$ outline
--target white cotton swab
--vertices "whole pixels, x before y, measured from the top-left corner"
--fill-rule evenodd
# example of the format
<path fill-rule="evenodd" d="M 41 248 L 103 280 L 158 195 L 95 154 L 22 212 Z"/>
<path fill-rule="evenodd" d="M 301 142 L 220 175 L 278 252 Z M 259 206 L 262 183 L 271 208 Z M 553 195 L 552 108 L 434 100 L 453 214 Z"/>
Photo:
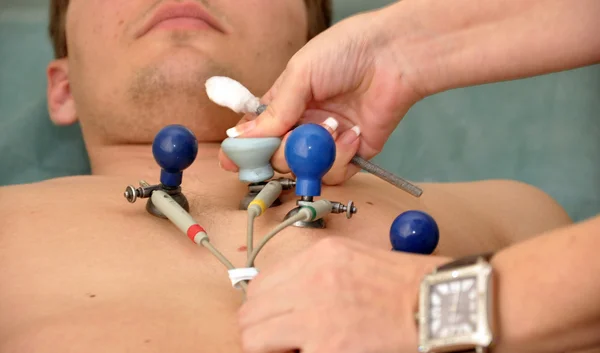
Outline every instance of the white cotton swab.
<path fill-rule="evenodd" d="M 214 76 L 207 80 L 205 84 L 207 94 L 210 100 L 219 105 L 230 109 L 237 113 L 254 114 L 258 112 L 261 105 L 259 99 L 252 94 L 248 89 L 238 82 L 230 78 L 221 76 Z"/>

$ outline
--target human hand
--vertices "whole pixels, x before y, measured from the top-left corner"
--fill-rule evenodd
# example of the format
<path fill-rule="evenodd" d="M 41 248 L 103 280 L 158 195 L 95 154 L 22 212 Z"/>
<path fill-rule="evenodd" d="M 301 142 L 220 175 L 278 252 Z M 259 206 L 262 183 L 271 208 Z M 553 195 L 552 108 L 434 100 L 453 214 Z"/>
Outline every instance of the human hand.
<path fill-rule="evenodd" d="M 331 353 L 380 353 L 415 352 L 418 346 L 417 325 L 414 315 L 417 309 L 419 284 L 423 277 L 439 265 L 450 260 L 440 257 L 405 254 L 374 249 L 357 242 L 342 238 L 329 237 L 286 262 L 268 271 L 262 272 L 249 284 L 246 301 L 239 312 L 243 351 L 247 353 L 272 353 L 299 350 L 304 353 L 326 352 Z"/>
<path fill-rule="evenodd" d="M 322 123 L 329 117 L 334 117 L 339 123 L 336 145 L 337 152 L 336 163 L 322 180 L 326 184 L 338 184 L 348 179 L 358 171 L 358 167 L 349 164 L 355 153 L 368 160 L 382 150 L 385 143 L 408 109 L 421 98 L 413 79 L 412 70 L 406 58 L 393 47 L 395 33 L 385 26 L 391 21 L 380 17 L 381 10 L 356 16 L 338 23 L 312 40 L 292 57 L 284 71 L 261 101 L 269 106 L 266 111 L 256 118 L 250 115 L 244 116 L 235 129 L 235 134 L 244 137 L 284 136 L 282 144 L 271 160 L 274 169 L 281 173 L 290 172 L 284 157 L 286 134 L 298 123 Z M 220 164 L 226 170 L 237 171 L 237 166 L 220 152 Z"/>

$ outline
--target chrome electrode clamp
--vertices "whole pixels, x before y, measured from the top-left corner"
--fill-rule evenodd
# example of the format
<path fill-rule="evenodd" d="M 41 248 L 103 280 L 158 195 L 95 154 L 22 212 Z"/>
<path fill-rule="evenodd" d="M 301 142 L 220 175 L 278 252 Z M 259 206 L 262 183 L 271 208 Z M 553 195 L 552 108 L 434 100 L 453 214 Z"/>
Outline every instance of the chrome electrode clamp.
<path fill-rule="evenodd" d="M 330 213 L 335 214 L 345 214 L 347 219 L 353 218 L 351 217 L 358 212 L 357 208 L 354 205 L 353 201 L 349 201 L 347 205 L 345 205 L 339 202 L 330 202 L 331 206 L 331 210 Z M 297 214 L 304 207 L 310 206 L 315 202 L 313 197 L 308 196 L 304 196 L 296 202 L 297 207 L 288 212 L 283 220 L 288 220 Z M 303 228 L 322 229 L 326 228 L 326 223 L 324 219 L 325 218 L 321 218 L 313 221 L 298 221 L 292 224 L 293 226 Z"/>
<path fill-rule="evenodd" d="M 132 185 L 127 186 L 123 196 L 131 203 L 136 203 L 137 198 L 141 198 L 145 199 L 150 197 L 153 191 L 161 189 L 160 185 L 149 185 L 145 180 L 140 180 L 139 183 L 140 187 L 136 188 Z"/>

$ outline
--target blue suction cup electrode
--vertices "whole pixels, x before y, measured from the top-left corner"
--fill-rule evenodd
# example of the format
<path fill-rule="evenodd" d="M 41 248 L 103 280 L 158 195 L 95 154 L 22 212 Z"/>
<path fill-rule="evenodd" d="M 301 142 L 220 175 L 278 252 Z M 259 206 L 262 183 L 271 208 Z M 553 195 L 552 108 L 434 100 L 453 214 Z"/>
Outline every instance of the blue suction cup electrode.
<path fill-rule="evenodd" d="M 390 239 L 394 251 L 400 251 L 404 252 L 428 255 L 433 253 L 437 246 L 439 241 L 439 229 L 437 224 L 431 216 L 424 212 L 415 210 L 411 210 L 400 214 L 393 222 L 390 229 Z"/>
<path fill-rule="evenodd" d="M 154 139 L 152 146 L 152 152 L 156 161 L 162 169 L 161 172 L 160 181 L 163 186 L 175 188 L 180 186 L 182 182 L 183 170 L 187 168 L 193 163 L 196 158 L 198 150 L 198 143 L 196 138 L 192 131 L 181 125 L 169 125 L 160 130 Z"/>
<path fill-rule="evenodd" d="M 285 158 L 291 170 L 296 177 L 296 196 L 320 196 L 321 192 L 321 179 L 327 173 L 334 163 L 336 155 L 336 147 L 332 135 L 323 127 L 316 124 L 305 124 L 298 127 L 292 131 L 287 140 L 285 148 Z"/>

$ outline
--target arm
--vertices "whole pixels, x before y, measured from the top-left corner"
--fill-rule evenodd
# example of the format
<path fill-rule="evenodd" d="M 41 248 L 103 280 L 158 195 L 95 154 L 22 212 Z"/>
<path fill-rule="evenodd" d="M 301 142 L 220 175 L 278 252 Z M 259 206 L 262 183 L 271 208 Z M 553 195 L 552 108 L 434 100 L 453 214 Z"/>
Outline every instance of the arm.
<path fill-rule="evenodd" d="M 455 88 L 498 81 L 515 79 L 575 68 L 600 62 L 600 37 L 599 33 L 600 13 L 600 1 L 594 0 L 455 0 L 449 1 L 427 0 L 404 0 L 379 12 L 388 33 L 385 34 L 407 67 L 408 80 L 425 96 Z"/>
<path fill-rule="evenodd" d="M 244 350 L 256 353 L 284 352 L 297 350 L 314 352 L 315 347 L 327 352 L 415 352 L 418 342 L 418 327 L 415 320 L 419 284 L 424 275 L 450 259 L 434 256 L 413 255 L 377 249 L 372 246 L 340 237 L 325 237 L 318 243 L 275 267 L 263 271 L 249 284 L 247 300 L 241 308 L 238 317 Z M 555 230 L 497 253 L 492 261 L 497 279 L 498 328 L 496 346 L 492 349 L 492 353 L 510 353 L 517 352 L 540 353 L 573 351 L 600 345 L 600 280 L 600 260 L 598 256 L 600 221 L 600 217 L 588 222 Z"/>
<path fill-rule="evenodd" d="M 600 258 L 598 254 L 600 247 L 600 216 L 588 221 L 549 232 L 541 236 L 503 250 L 496 255 L 492 262 L 497 274 L 497 297 L 499 321 L 499 340 L 494 351 L 498 353 L 522 351 L 533 352 L 545 352 L 572 351 L 600 345 Z"/>

